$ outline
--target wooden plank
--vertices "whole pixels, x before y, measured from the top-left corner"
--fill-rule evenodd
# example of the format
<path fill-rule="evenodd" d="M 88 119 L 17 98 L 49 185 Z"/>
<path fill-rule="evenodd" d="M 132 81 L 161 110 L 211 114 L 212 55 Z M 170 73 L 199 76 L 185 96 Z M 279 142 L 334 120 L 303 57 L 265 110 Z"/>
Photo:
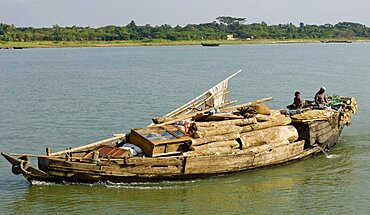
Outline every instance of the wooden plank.
<path fill-rule="evenodd" d="M 317 140 L 319 144 L 323 144 L 324 143 L 329 139 L 335 135 L 339 132 L 339 129 L 337 128 L 333 128 L 335 129 L 331 129 L 329 132 L 321 134 L 322 135 L 318 135 Z"/>
<path fill-rule="evenodd" d="M 283 115 L 279 116 L 276 116 L 270 119 L 270 121 L 267 121 L 254 124 L 245 126 L 242 127 L 242 133 L 247 132 L 249 132 L 255 130 L 259 130 L 276 126 L 280 126 L 287 125 L 291 123 L 291 118 Z"/>
<path fill-rule="evenodd" d="M 250 153 L 245 153 L 243 154 L 228 155 L 210 156 L 188 157 L 186 163 L 185 170 L 185 174 L 211 174 L 231 172 L 239 171 L 247 169 L 251 166 L 253 161 L 254 155 Z"/>
<path fill-rule="evenodd" d="M 327 129 L 329 127 L 331 130 L 331 127 L 328 121 L 322 121 L 318 122 L 320 123 L 314 124 L 309 125 L 310 132 L 318 132 L 324 129 Z"/>
<path fill-rule="evenodd" d="M 138 157 L 132 157 L 126 159 L 126 165 L 130 165 L 141 166 L 149 167 L 154 165 L 158 165 L 177 166 L 182 166 L 183 159 L 182 158 L 174 157 L 166 157 L 156 158 L 144 157 L 146 158 Z"/>
<path fill-rule="evenodd" d="M 242 133 L 240 138 L 241 138 L 243 144 L 243 148 L 248 148 L 253 146 L 262 145 L 267 143 L 280 142 L 278 141 L 288 140 L 291 142 L 297 141 L 298 137 L 298 133 L 295 127 L 290 125 L 291 126 L 277 126 L 269 128 L 253 131 L 245 133 Z"/>
<path fill-rule="evenodd" d="M 180 117 L 176 117 L 172 120 L 167 121 L 163 123 L 157 124 L 152 124 L 147 127 L 160 127 L 166 125 L 172 124 L 179 121 L 184 120 L 191 119 L 195 116 L 199 114 L 201 114 L 209 111 L 210 109 L 206 110 L 205 110 L 189 114 L 186 114 Z M 221 108 L 230 104 L 234 102 L 233 100 L 232 102 L 230 102 L 214 107 L 214 109 Z"/>
<path fill-rule="evenodd" d="M 223 141 L 213 142 L 206 144 L 198 146 L 193 146 L 194 150 L 196 151 L 200 151 L 205 149 L 214 148 L 225 147 L 232 148 L 236 149 L 240 147 L 240 144 L 235 140 L 230 140 L 228 141 Z"/>
<path fill-rule="evenodd" d="M 204 127 L 208 127 L 212 128 L 220 126 L 233 125 L 239 126 L 253 124 L 257 123 L 257 122 L 256 118 L 245 118 L 247 119 L 242 119 L 228 120 L 213 122 L 195 122 L 196 127 L 199 129 Z"/>
<path fill-rule="evenodd" d="M 79 147 L 78 147 L 71 149 L 61 151 L 49 154 L 51 155 L 49 156 L 56 156 L 68 153 L 80 151 L 82 150 L 94 148 L 101 145 L 109 143 L 115 141 L 121 140 L 125 138 L 125 136 L 120 136 L 122 135 L 115 137 L 95 142 Z"/>
<path fill-rule="evenodd" d="M 265 97 L 267 98 L 264 98 L 257 100 L 242 104 L 238 105 L 225 108 L 221 109 L 222 112 L 229 112 L 236 111 L 240 108 L 241 108 L 253 105 L 254 104 L 262 103 L 268 101 L 272 100 L 274 98 L 270 97 Z"/>
<path fill-rule="evenodd" d="M 154 167 L 132 166 L 127 166 L 120 169 L 120 172 L 115 172 L 112 174 L 119 175 L 122 171 L 126 174 L 134 174 L 138 176 L 152 177 L 159 176 L 169 176 L 178 175 L 182 174 L 182 167 L 177 166 L 173 166 L 161 167 L 162 166 Z"/>
<path fill-rule="evenodd" d="M 255 158 L 253 162 L 253 166 L 258 167 L 266 166 L 274 164 L 281 163 L 279 162 L 285 160 L 288 158 L 293 157 L 302 152 L 303 152 L 304 148 L 304 141 L 297 141 L 299 142 L 289 143 L 291 144 L 282 145 L 276 148 L 273 148 L 267 151 L 261 152 L 255 155 Z"/>
<path fill-rule="evenodd" d="M 233 125 L 227 125 L 225 126 L 220 126 L 215 129 L 204 131 L 196 131 L 194 135 L 194 137 L 199 138 L 209 137 L 214 136 L 224 135 L 226 134 L 239 133 L 242 131 L 242 127 L 237 126 Z"/>
<path fill-rule="evenodd" d="M 232 134 L 227 134 L 223 135 L 213 136 L 201 138 L 195 139 L 191 139 L 192 145 L 192 146 L 196 146 L 201 145 L 206 143 L 215 142 L 223 141 L 234 140 L 240 137 L 240 134 L 236 133 L 230 133 Z"/>
<path fill-rule="evenodd" d="M 239 149 L 234 149 L 230 147 L 219 147 L 215 148 L 208 148 L 199 150 L 191 151 L 189 151 L 182 154 L 185 156 L 208 156 L 208 155 L 212 156 L 226 154 L 236 154 L 238 150 Z"/>

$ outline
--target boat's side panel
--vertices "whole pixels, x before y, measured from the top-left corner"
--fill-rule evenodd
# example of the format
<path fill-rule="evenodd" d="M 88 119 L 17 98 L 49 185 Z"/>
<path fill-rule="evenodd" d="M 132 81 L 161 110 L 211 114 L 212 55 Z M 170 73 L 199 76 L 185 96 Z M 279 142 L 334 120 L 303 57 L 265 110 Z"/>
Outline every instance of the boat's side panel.
<path fill-rule="evenodd" d="M 272 147 L 265 151 L 263 151 L 255 155 L 255 158 L 253 163 L 253 167 L 255 168 L 267 166 L 282 163 L 290 160 L 294 160 L 292 158 L 304 152 L 304 146 L 305 142 L 303 141 L 298 141 L 296 142 L 287 144 L 279 146 L 280 147 Z"/>
<path fill-rule="evenodd" d="M 166 158 L 129 158 L 120 164 L 115 163 L 107 164 L 96 164 L 66 161 L 58 159 L 39 158 L 39 168 L 49 173 L 50 175 L 60 177 L 81 177 L 81 175 L 92 175 L 96 178 L 104 176 L 112 176 L 135 177 L 147 177 L 164 176 L 179 175 L 183 173 L 183 158 L 171 157 Z"/>
<path fill-rule="evenodd" d="M 245 154 L 226 155 L 210 156 L 188 157 L 186 161 L 185 174 L 212 174 L 232 172 L 239 171 L 243 169 L 248 169 L 248 167 L 252 166 L 254 158 L 254 153 L 243 153 Z"/>
<path fill-rule="evenodd" d="M 298 131 L 300 140 L 306 140 L 305 148 L 309 148 L 315 144 L 317 144 L 324 148 L 329 148 L 337 143 L 340 134 L 343 128 L 338 125 L 338 121 L 336 117 L 335 118 L 323 121 L 315 121 L 302 123 L 296 122 L 291 123 Z"/>
<path fill-rule="evenodd" d="M 241 153 L 230 155 L 208 156 L 188 157 L 186 161 L 185 174 L 214 174 L 221 173 L 234 172 L 277 164 L 291 160 L 294 157 L 304 152 L 304 141 L 297 141 L 299 142 L 290 143 L 288 142 L 283 144 L 279 143 L 272 144 L 255 147 L 245 150 Z"/>

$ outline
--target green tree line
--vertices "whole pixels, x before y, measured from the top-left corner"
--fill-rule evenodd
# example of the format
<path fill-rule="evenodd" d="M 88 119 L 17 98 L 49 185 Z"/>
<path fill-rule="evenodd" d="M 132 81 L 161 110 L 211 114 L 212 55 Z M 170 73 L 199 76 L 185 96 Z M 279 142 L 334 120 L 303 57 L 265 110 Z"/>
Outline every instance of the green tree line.
<path fill-rule="evenodd" d="M 175 41 L 184 40 L 219 40 L 226 39 L 227 35 L 233 35 L 234 38 L 243 39 L 303 39 L 318 38 L 322 39 L 341 38 L 370 38 L 370 29 L 363 24 L 348 22 L 340 22 L 334 25 L 330 24 L 318 25 L 307 25 L 301 22 L 298 27 L 291 23 L 287 24 L 269 25 L 264 22 L 258 23 L 246 24 L 246 19 L 226 16 L 221 16 L 214 21 L 209 23 L 195 24 L 189 24 L 183 27 L 179 26 L 173 27 L 167 24 L 158 26 L 144 25 L 139 27 L 133 20 L 127 26 L 116 26 L 112 25 L 96 28 L 71 26 L 73 27 L 62 27 L 58 25 L 54 25 L 50 28 L 18 27 L 0 22 L 0 41 L 99 41 L 130 40 L 141 40 L 162 39 Z"/>

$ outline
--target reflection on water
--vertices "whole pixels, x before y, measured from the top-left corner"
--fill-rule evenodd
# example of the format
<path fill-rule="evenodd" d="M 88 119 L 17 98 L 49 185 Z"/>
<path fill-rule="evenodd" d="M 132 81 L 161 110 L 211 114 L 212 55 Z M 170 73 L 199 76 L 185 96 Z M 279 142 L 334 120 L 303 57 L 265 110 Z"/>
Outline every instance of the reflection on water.
<path fill-rule="evenodd" d="M 2 196 L 0 203 L 0 214 L 40 213 L 69 214 L 91 213 L 96 214 L 138 213 L 165 214 L 191 213 L 200 214 L 212 213 L 255 214 L 370 214 L 370 184 L 370 162 L 369 158 L 370 144 L 370 100 L 369 93 L 370 43 L 353 44 L 240 45 L 220 47 L 216 49 L 203 49 L 199 47 L 149 47 L 74 49 L 33 49 L 18 51 L 0 50 L 0 90 L 2 98 L 0 105 L 0 122 L 1 150 L 12 152 L 45 153 L 44 148 L 50 147 L 55 151 L 92 142 L 115 133 L 127 132 L 131 127 L 140 127 L 148 124 L 153 117 L 162 115 L 184 103 L 237 70 L 244 71 L 230 82 L 231 100 L 236 99 L 241 103 L 270 96 L 275 98 L 267 104 L 274 108 L 284 107 L 291 102 L 293 92 L 300 89 L 303 99 L 310 99 L 321 85 L 326 85 L 329 94 L 355 96 L 361 107 L 353 118 L 353 125 L 345 129 L 338 145 L 328 152 L 329 158 L 321 155 L 301 161 L 275 167 L 200 180 L 174 182 L 118 184 L 107 183 L 90 185 L 82 184 L 53 184 L 37 183 L 30 185 L 22 177 L 11 175 L 9 164 L 2 158 L 0 162 L 0 189 Z"/>

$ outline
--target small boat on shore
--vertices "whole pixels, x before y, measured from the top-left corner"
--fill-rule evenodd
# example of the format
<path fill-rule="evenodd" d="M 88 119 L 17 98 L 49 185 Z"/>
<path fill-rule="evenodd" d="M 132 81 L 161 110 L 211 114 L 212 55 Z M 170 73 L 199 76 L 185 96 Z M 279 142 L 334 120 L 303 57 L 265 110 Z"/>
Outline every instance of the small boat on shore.
<path fill-rule="evenodd" d="M 228 101 L 228 81 L 241 71 L 238 71 L 202 94 L 164 116 L 154 118 L 151 124 L 142 128 L 134 128 L 126 134 L 115 134 L 110 138 L 79 147 L 52 153 L 50 148 L 46 148 L 46 155 L 20 154 L 0 152 L 12 165 L 11 171 L 15 174 L 22 174 L 29 182 L 38 181 L 62 183 L 67 182 L 93 183 L 98 182 L 141 182 L 171 180 L 184 180 L 243 171 L 280 164 L 305 158 L 319 153 L 323 150 L 328 150 L 336 144 L 343 128 L 351 123 L 351 117 L 358 107 L 355 99 L 348 97 L 336 97 L 335 102 L 330 103 L 329 109 L 319 110 L 308 108 L 296 114 L 287 114 L 280 110 L 271 110 L 265 103 L 273 98 L 269 97 L 241 104 L 235 105 L 236 101 Z M 31 164 L 32 159 L 37 159 L 38 167 Z"/>

